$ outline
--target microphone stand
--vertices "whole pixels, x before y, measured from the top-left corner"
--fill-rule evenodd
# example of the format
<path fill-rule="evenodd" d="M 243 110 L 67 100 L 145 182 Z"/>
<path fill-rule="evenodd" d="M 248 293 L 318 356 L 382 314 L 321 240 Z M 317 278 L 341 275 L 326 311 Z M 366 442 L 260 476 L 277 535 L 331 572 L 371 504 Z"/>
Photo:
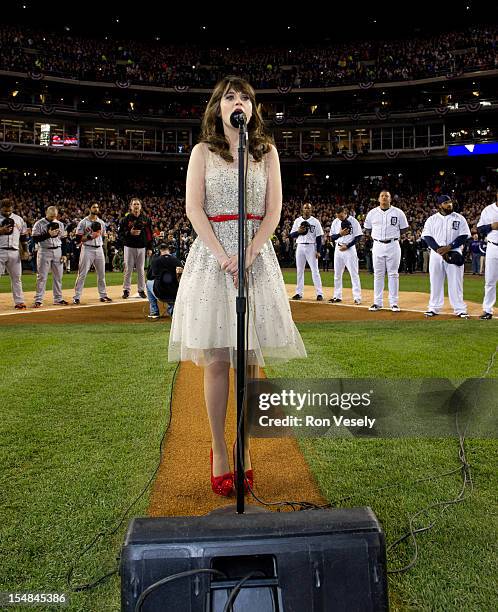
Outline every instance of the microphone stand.
<path fill-rule="evenodd" d="M 238 295 L 236 299 L 237 333 L 237 362 L 236 385 L 237 417 L 237 455 L 236 459 L 237 471 L 236 489 L 237 493 L 236 510 L 238 514 L 244 514 L 244 485 L 245 475 L 243 462 L 244 454 L 244 437 L 245 427 L 244 402 L 246 397 L 245 390 L 246 385 L 245 356 L 246 349 L 245 342 L 245 329 L 247 305 L 247 300 L 245 294 L 245 260 L 246 230 L 245 191 L 245 157 L 247 126 L 241 122 L 239 126 L 238 201 Z"/>

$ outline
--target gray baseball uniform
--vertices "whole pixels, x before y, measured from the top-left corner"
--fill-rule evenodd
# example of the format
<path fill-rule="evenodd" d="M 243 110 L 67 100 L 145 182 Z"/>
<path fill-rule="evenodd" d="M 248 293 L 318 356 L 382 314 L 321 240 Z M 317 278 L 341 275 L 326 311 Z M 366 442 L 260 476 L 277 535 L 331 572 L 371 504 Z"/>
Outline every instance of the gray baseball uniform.
<path fill-rule="evenodd" d="M 130 291 L 131 287 L 131 281 L 133 269 L 135 268 L 137 272 L 137 281 L 138 291 L 145 291 L 145 270 L 144 272 L 146 251 L 145 247 L 139 248 L 124 246 L 124 271 L 123 290 L 127 290 Z"/>
<path fill-rule="evenodd" d="M 24 303 L 24 297 L 21 278 L 22 274 L 22 266 L 19 248 L 20 236 L 27 234 L 27 227 L 25 221 L 19 216 L 11 213 L 10 218 L 14 220 L 13 230 L 11 234 L 0 235 L 0 277 L 7 271 L 11 280 L 11 287 L 15 305 Z M 0 213 L 0 224 L 6 218 Z"/>
<path fill-rule="evenodd" d="M 100 297 L 106 297 L 107 293 L 105 279 L 105 259 L 103 251 L 103 237 L 106 233 L 104 221 L 99 218 L 94 220 L 99 222 L 101 226 L 101 232 L 91 240 L 81 243 L 81 252 L 79 262 L 78 275 L 75 285 L 74 298 L 80 300 L 85 280 L 92 264 L 94 265 L 97 275 L 98 285 L 98 289 Z M 92 229 L 92 225 L 93 221 L 88 216 L 81 220 L 77 227 L 76 234 L 80 236 L 86 236 L 93 234 Z"/>
<path fill-rule="evenodd" d="M 52 270 L 53 284 L 53 297 L 54 303 L 58 303 L 63 299 L 62 290 L 63 262 L 61 262 L 62 252 L 62 239 L 67 236 L 63 223 L 57 219 L 52 222 L 59 224 L 59 234 L 55 237 L 48 236 L 48 227 L 50 222 L 47 218 L 42 218 L 35 223 L 32 231 L 32 235 L 38 245 L 37 258 L 37 280 L 36 287 L 35 302 L 42 302 L 44 297 L 49 270 Z M 42 237 L 46 235 L 45 239 L 36 240 L 36 237 Z"/>

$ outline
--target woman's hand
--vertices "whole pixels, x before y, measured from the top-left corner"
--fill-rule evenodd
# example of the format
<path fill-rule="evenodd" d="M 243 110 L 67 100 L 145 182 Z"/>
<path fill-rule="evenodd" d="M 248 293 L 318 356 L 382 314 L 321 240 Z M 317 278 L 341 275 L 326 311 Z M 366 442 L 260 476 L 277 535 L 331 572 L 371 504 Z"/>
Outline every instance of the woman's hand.
<path fill-rule="evenodd" d="M 257 255 L 258 254 L 254 253 L 251 244 L 246 248 L 245 261 L 245 267 L 246 269 L 250 267 L 253 263 Z"/>
<path fill-rule="evenodd" d="M 236 255 L 228 256 L 220 263 L 221 269 L 233 275 L 238 275 L 238 254 L 234 254 Z M 246 250 L 245 263 L 245 267 L 246 269 L 250 267 L 254 261 L 256 255 L 254 254 L 251 246 L 248 246 Z"/>
<path fill-rule="evenodd" d="M 238 254 L 230 256 L 226 256 L 226 258 L 221 264 L 221 269 L 232 275 L 237 275 L 238 271 Z"/>
<path fill-rule="evenodd" d="M 225 259 L 220 262 L 221 269 L 227 273 L 232 275 L 232 279 L 236 288 L 238 288 L 238 254 L 230 256 L 225 256 Z M 254 261 L 256 255 L 254 253 L 250 245 L 246 248 L 245 267 L 247 269 L 251 266 Z"/>

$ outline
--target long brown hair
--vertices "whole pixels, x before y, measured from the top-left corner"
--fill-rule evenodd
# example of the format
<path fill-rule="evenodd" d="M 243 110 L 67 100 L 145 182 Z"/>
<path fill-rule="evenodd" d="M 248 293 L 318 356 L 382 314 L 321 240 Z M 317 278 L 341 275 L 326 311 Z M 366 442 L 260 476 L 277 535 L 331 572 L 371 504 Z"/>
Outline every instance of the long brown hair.
<path fill-rule="evenodd" d="M 249 150 L 255 161 L 260 162 L 264 154 L 270 152 L 270 146 L 274 142 L 267 132 L 259 109 L 256 103 L 254 88 L 245 80 L 236 76 L 227 76 L 218 82 L 214 89 L 205 111 L 202 122 L 199 142 L 207 142 L 209 150 L 220 155 L 226 161 L 230 163 L 234 161 L 233 157 L 230 152 L 229 142 L 225 136 L 220 111 L 220 101 L 225 92 L 231 88 L 248 96 L 252 104 L 252 117 L 248 124 Z"/>

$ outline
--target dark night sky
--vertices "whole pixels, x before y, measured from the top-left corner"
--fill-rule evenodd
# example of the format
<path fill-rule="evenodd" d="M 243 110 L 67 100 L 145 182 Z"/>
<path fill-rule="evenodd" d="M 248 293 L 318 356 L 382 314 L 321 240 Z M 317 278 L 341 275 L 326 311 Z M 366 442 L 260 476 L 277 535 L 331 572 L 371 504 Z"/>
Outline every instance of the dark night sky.
<path fill-rule="evenodd" d="M 206 45 L 245 42 L 285 44 L 301 42 L 305 43 L 378 38 L 385 39 L 413 36 L 431 35 L 440 31 L 463 28 L 471 24 L 498 23 L 498 3 L 489 1 L 461 0 L 446 1 L 404 0 L 389 2 L 369 1 L 366 8 L 362 10 L 363 2 L 342 2 L 343 7 L 337 8 L 338 2 L 316 3 L 301 3 L 307 10 L 286 10 L 290 2 L 275 4 L 272 9 L 265 2 L 209 3 L 218 10 L 217 18 L 213 18 L 213 10 L 198 9 L 195 4 L 178 3 L 173 12 L 167 8 L 176 4 L 165 2 L 125 2 L 81 0 L 75 2 L 7 1 L 2 4 L 2 23 L 30 25 L 45 30 L 64 32 L 64 26 L 69 26 L 73 34 L 101 37 L 107 35 L 114 39 L 152 39 L 158 35 L 163 42 L 193 42 Z M 237 16 L 236 9 L 246 14 L 243 20 Z M 255 6 L 260 12 L 255 17 Z"/>

